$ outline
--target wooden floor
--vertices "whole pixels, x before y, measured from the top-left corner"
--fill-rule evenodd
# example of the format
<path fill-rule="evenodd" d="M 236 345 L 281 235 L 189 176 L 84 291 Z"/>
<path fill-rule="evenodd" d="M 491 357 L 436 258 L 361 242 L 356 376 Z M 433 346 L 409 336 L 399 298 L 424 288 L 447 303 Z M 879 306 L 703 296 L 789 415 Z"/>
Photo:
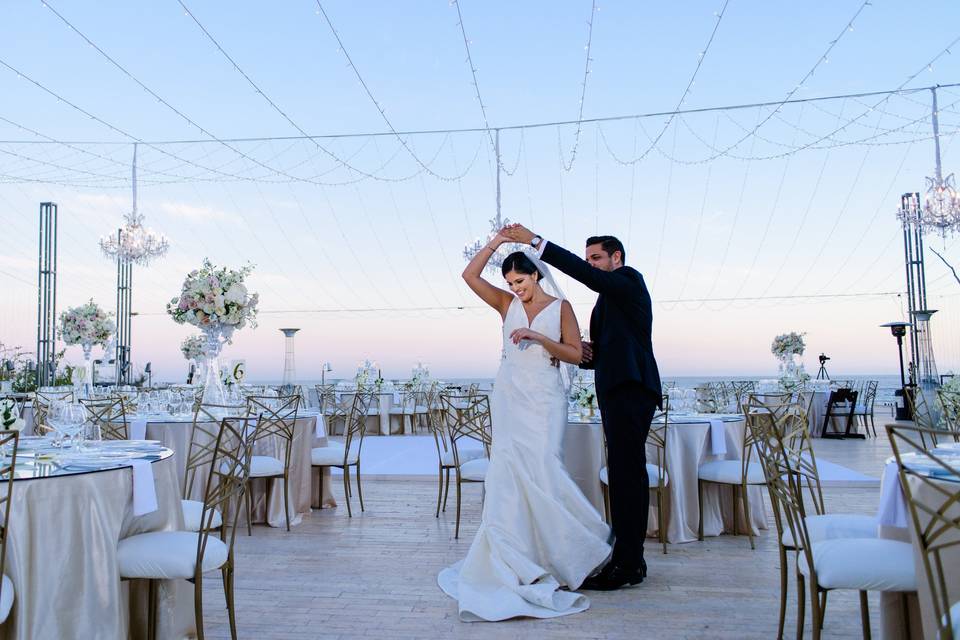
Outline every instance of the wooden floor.
<path fill-rule="evenodd" d="M 436 485 L 428 481 L 398 478 L 373 480 L 364 485 L 366 512 L 349 519 L 344 508 L 314 512 L 289 533 L 281 529 L 255 528 L 252 537 L 238 535 L 236 592 L 240 638 L 509 638 L 521 636 L 559 638 L 775 638 L 779 593 L 778 560 L 772 521 L 752 552 L 745 537 L 724 536 L 671 547 L 665 556 L 653 539 L 648 541 L 646 554 L 650 575 L 641 586 L 610 593 L 590 593 L 591 609 L 581 614 L 549 620 L 520 620 L 498 623 L 460 623 L 455 604 L 436 587 L 437 571 L 463 557 L 480 520 L 480 487 L 467 487 L 461 540 L 453 540 L 454 510 L 435 518 Z M 884 437 L 878 440 L 820 442 L 817 448 L 820 456 L 878 478 L 889 450 Z M 824 638 L 861 638 L 857 594 L 839 592 L 830 594 Z M 877 487 L 831 487 L 826 490 L 828 507 L 833 512 L 874 513 L 880 492 Z M 207 638 L 229 637 L 218 572 L 205 579 L 206 631 Z M 875 637 L 879 637 L 878 596 L 871 593 L 871 618 Z M 786 636 L 795 638 L 795 600 L 790 600 Z M 334 487 L 337 499 L 342 501 L 342 485 Z"/>

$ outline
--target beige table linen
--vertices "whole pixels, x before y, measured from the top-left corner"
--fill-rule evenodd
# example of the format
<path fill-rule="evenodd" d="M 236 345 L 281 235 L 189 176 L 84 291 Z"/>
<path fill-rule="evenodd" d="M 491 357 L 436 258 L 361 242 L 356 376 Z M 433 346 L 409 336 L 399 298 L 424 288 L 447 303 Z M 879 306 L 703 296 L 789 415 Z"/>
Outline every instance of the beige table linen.
<path fill-rule="evenodd" d="M 672 543 L 696 541 L 699 521 L 697 483 L 698 467 L 706 461 L 724 459 L 740 459 L 745 430 L 745 421 L 724 422 L 727 453 L 721 456 L 712 455 L 710 448 L 710 424 L 703 422 L 675 422 L 671 420 L 667 433 L 667 472 L 669 479 L 665 494 L 665 513 L 668 541 Z M 566 469 L 587 497 L 602 514 L 603 508 L 599 471 L 606 464 L 602 428 L 599 423 L 569 422 L 564 435 L 562 457 Z M 731 488 L 709 484 L 704 487 L 704 536 L 714 536 L 733 531 L 733 502 Z M 766 509 L 762 494 L 762 487 L 749 487 L 748 492 L 751 525 L 755 534 L 767 527 Z M 654 535 L 658 527 L 655 505 L 652 501 L 649 522 L 648 535 Z M 742 510 L 738 508 L 738 530 L 745 531 L 746 525 Z M 652 450 L 648 450 L 648 460 L 652 460 Z"/>
<path fill-rule="evenodd" d="M 316 490 L 317 481 L 311 466 L 311 448 L 327 446 L 327 437 L 321 420 L 321 435 L 316 435 L 318 415 L 306 415 L 297 417 L 291 451 L 290 480 L 290 506 L 291 526 L 297 526 L 302 520 L 302 515 L 311 511 L 311 505 L 318 504 Z M 164 422 L 148 422 L 146 432 L 147 439 L 160 441 L 163 445 L 174 450 L 178 481 L 182 491 L 183 483 L 193 422 L 182 421 Z M 286 521 L 283 503 L 283 479 L 270 481 L 269 515 L 266 511 L 267 505 L 266 494 L 267 480 L 260 479 L 253 482 L 253 523 L 265 522 L 274 527 L 286 527 Z M 256 444 L 255 455 L 270 455 L 283 460 L 278 438 L 263 439 Z M 330 472 L 327 468 L 324 472 L 323 491 L 323 507 L 337 506 L 331 491 Z M 203 500 L 203 480 L 195 481 L 189 499 Z M 240 525 L 246 521 L 241 515 Z"/>
<path fill-rule="evenodd" d="M 910 516 L 908 511 L 908 526 L 905 528 L 889 525 L 879 527 L 879 536 L 883 538 L 894 539 L 912 543 L 913 549 L 918 592 L 909 594 L 907 600 L 909 608 L 910 626 L 908 635 L 904 635 L 900 594 L 894 593 L 880 593 L 881 638 L 885 640 L 920 640 L 924 638 L 936 638 L 936 617 L 919 547 L 914 538 L 909 520 Z M 948 588 L 948 592 L 954 601 L 960 599 L 960 546 L 944 552 L 942 556 Z M 888 482 L 888 473 L 897 473 L 895 465 L 889 465 L 884 468 L 881 486 Z M 923 487 L 919 480 L 911 478 L 911 491 L 932 491 L 927 487 Z M 960 505 L 955 505 L 947 513 L 960 518 Z M 921 517 L 921 526 L 926 526 L 927 520 Z"/>
<path fill-rule="evenodd" d="M 132 468 L 125 468 L 66 476 L 17 480 L 14 485 L 5 571 L 14 584 L 15 598 L 10 617 L 0 629 L 1 638 L 22 640 L 48 638 L 117 639 L 142 636 L 147 606 L 145 589 L 129 589 L 129 584 L 120 580 L 117 557 L 118 540 L 138 533 L 183 529 L 175 461 L 169 458 L 152 463 L 159 510 L 139 517 L 133 515 Z M 192 585 L 183 581 L 163 581 L 159 590 L 159 638 L 182 638 L 193 630 Z"/>

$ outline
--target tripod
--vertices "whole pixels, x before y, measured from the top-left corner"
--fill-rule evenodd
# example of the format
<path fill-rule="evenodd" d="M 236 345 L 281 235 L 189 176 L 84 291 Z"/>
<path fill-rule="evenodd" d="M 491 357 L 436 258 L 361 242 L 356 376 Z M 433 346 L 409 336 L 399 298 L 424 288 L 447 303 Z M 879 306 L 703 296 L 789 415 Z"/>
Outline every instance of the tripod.
<path fill-rule="evenodd" d="M 826 354 L 821 354 L 819 357 L 820 367 L 817 374 L 816 379 L 819 380 L 830 380 L 830 377 L 826 369 L 825 364 L 830 358 L 824 355 Z"/>

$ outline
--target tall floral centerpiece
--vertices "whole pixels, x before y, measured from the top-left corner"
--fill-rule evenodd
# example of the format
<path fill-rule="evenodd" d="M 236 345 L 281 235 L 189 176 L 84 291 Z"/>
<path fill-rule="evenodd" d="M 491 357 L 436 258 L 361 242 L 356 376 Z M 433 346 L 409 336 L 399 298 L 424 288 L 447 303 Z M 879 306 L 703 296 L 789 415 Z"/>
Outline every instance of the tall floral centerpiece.
<path fill-rule="evenodd" d="M 193 336 L 185 339 L 181 344 L 181 353 L 188 362 L 198 367 L 202 367 L 202 363 L 204 352 L 205 338 L 202 336 Z M 194 379 L 203 379 L 202 372 L 196 372 L 197 374 Z"/>
<path fill-rule="evenodd" d="M 377 364 L 368 359 L 367 359 L 358 366 L 355 376 L 355 380 L 357 387 L 364 387 L 371 383 L 376 384 L 379 379 Z"/>
<path fill-rule="evenodd" d="M 79 345 L 83 348 L 84 364 L 82 373 L 74 383 L 84 385 L 84 389 L 88 391 L 92 382 L 92 369 L 91 350 L 94 345 L 100 345 L 105 346 L 116 330 L 116 325 L 110 314 L 106 312 L 90 299 L 88 303 L 68 309 L 60 314 L 60 328 L 61 338 L 67 346 Z"/>
<path fill-rule="evenodd" d="M 214 265 L 206 258 L 202 267 L 187 274 L 179 296 L 172 299 L 167 305 L 167 312 L 178 324 L 190 324 L 199 328 L 203 333 L 204 385 L 203 402 L 209 404 L 225 404 L 226 396 L 218 360 L 223 344 L 232 342 L 233 332 L 248 325 L 255 327 L 259 295 L 249 293 L 244 283 L 253 268 L 249 265 L 235 271 Z"/>
<path fill-rule="evenodd" d="M 784 386 L 793 387 L 798 383 L 809 379 L 799 358 L 805 351 L 806 345 L 802 333 L 792 332 L 776 336 L 771 347 L 771 353 L 780 361 L 779 366 L 780 379 Z"/>
<path fill-rule="evenodd" d="M 421 362 L 418 362 L 411 372 L 411 383 L 416 386 L 420 386 L 430 381 L 430 375 L 429 368 Z"/>

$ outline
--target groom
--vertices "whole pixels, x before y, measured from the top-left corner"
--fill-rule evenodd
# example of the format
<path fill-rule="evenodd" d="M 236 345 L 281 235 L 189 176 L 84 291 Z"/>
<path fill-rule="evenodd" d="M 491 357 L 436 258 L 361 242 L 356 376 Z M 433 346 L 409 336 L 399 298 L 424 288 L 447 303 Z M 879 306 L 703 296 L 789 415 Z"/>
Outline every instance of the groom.
<path fill-rule="evenodd" d="M 621 242 L 613 236 L 590 237 L 586 242 L 586 261 L 535 234 L 521 225 L 510 225 L 501 232 L 516 242 L 532 245 L 546 263 L 554 266 L 599 294 L 589 322 L 591 342 L 584 342 L 582 368 L 594 370 L 597 397 L 606 438 L 608 478 L 612 524 L 615 541 L 611 560 L 598 575 L 587 579 L 581 588 L 597 590 L 612 590 L 642 582 L 646 574 L 643 546 L 647 528 L 649 504 L 649 482 L 646 470 L 645 444 L 653 415 L 661 403 L 661 384 L 652 346 L 652 303 L 641 273 L 625 265 L 625 251 Z"/>

